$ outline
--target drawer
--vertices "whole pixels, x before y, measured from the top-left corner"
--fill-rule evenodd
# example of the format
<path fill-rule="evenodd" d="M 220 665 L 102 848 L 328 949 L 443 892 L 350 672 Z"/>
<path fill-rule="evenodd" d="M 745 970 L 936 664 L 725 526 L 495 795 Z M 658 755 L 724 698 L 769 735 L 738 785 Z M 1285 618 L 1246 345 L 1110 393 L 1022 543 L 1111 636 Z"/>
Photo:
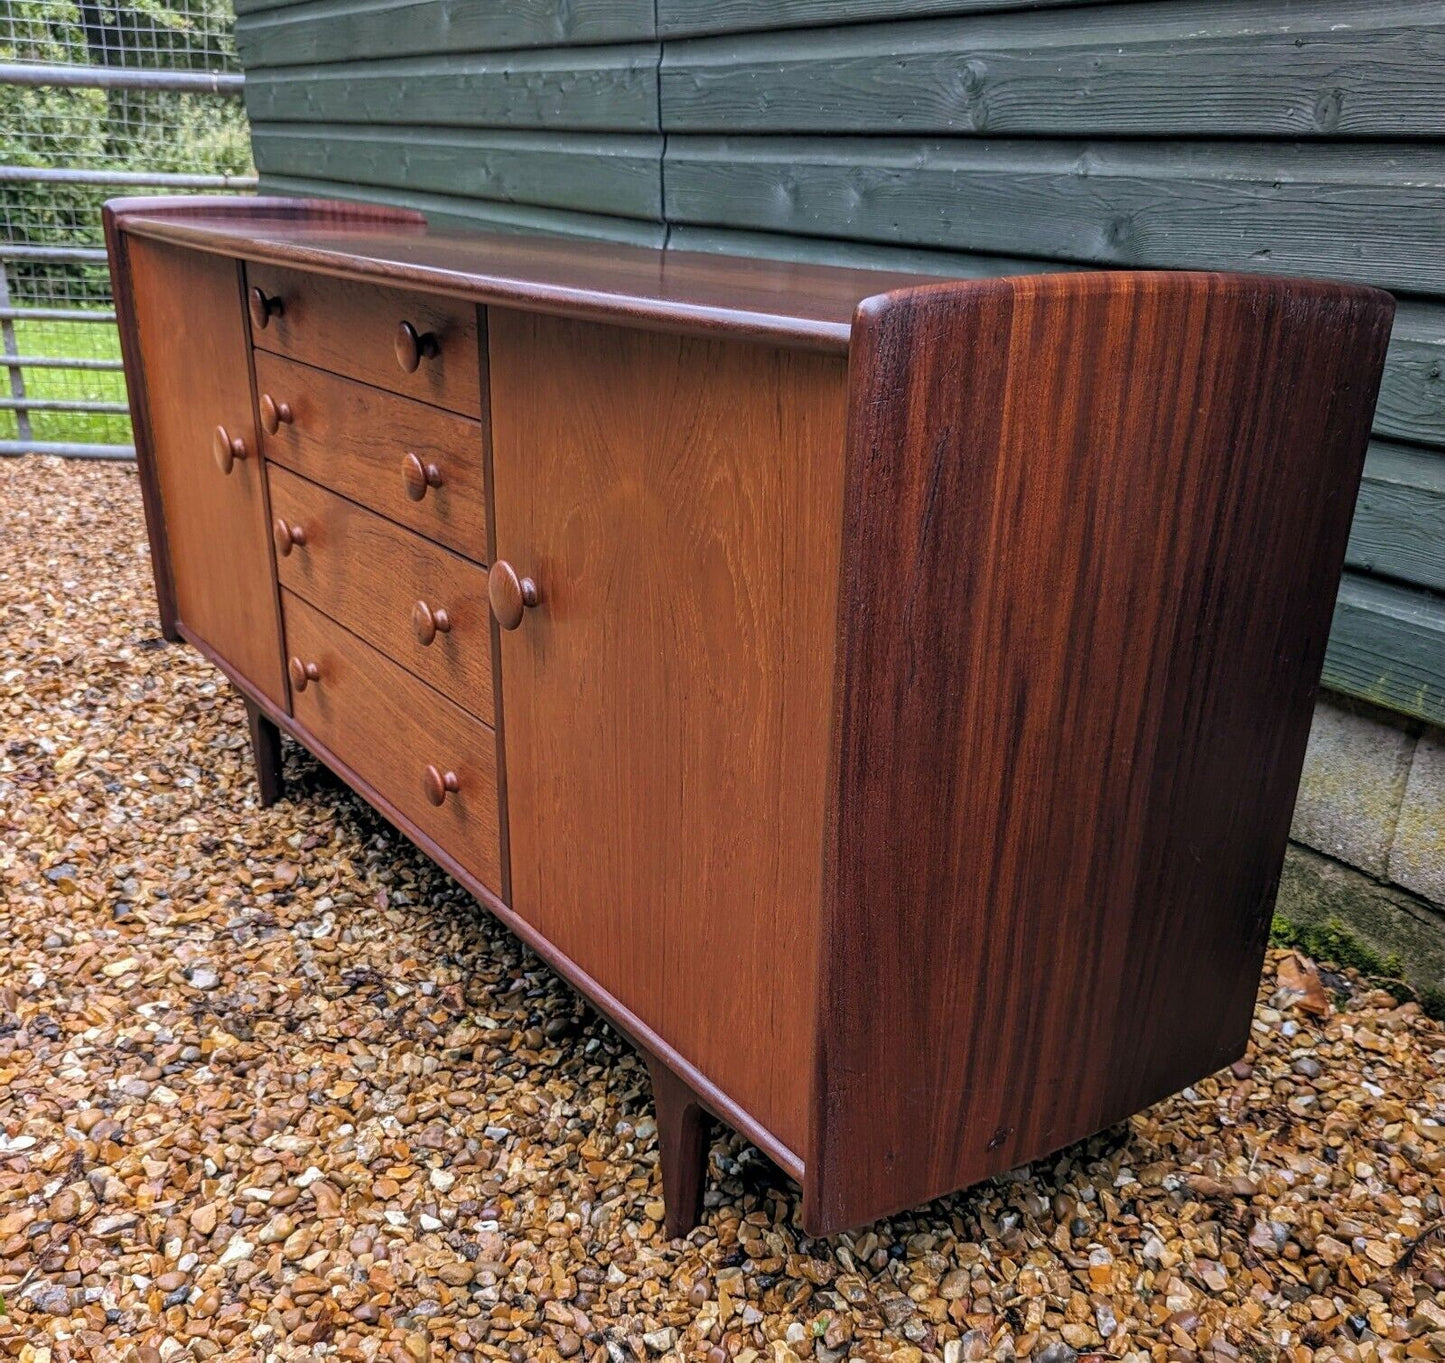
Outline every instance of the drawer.
<path fill-rule="evenodd" d="M 254 359 L 265 455 L 272 460 L 480 562 L 487 559 L 484 433 L 482 423 L 258 350 Z"/>
<path fill-rule="evenodd" d="M 499 896 L 503 888 L 495 732 L 293 594 L 282 591 L 282 604 L 295 720 L 424 833 Z M 299 671 L 305 680 L 298 687 L 293 675 Z"/>
<path fill-rule="evenodd" d="M 272 464 L 268 475 L 279 581 L 285 586 L 466 709 L 490 722 L 493 718 L 492 628 L 485 569 L 331 492 Z"/>
<path fill-rule="evenodd" d="M 261 264 L 248 264 L 246 272 L 252 342 L 256 348 L 294 359 L 474 417 L 482 415 L 477 306 L 462 301 Z M 398 335 L 407 327 L 421 350 L 404 363 L 398 356 Z"/>

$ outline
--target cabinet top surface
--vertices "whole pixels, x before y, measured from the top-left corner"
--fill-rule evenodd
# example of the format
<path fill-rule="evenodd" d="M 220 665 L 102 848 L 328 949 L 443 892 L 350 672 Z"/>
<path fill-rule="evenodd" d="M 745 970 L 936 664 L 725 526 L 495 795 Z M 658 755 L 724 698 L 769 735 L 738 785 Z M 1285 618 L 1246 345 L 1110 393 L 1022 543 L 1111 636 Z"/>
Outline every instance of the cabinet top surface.
<path fill-rule="evenodd" d="M 831 351 L 847 351 L 855 307 L 862 299 L 941 280 L 930 276 L 647 248 L 596 241 L 429 229 L 420 217 L 400 210 L 301 200 L 181 199 L 118 200 L 109 205 L 118 225 L 128 233 L 246 259 L 474 299 L 481 302 L 654 328 L 721 334 Z"/>

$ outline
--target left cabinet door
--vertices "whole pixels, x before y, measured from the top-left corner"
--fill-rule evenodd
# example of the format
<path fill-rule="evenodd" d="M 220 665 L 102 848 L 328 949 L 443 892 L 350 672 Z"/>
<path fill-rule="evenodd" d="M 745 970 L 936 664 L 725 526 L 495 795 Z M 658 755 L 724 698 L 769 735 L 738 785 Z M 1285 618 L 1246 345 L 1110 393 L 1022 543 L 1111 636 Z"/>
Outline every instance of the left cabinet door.
<path fill-rule="evenodd" d="M 253 412 L 248 334 L 245 321 L 241 267 L 238 261 L 130 236 L 127 253 L 141 374 L 129 378 L 143 382 L 151 461 L 159 491 L 177 615 L 186 632 L 208 648 L 238 676 L 282 708 L 287 702 L 277 594 L 274 581 L 264 476 Z"/>

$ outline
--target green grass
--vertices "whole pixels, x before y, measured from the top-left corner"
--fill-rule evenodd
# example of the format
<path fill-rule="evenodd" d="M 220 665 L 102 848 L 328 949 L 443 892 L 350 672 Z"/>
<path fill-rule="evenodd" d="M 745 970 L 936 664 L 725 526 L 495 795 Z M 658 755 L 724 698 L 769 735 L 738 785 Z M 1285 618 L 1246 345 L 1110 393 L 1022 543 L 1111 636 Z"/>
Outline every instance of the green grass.
<path fill-rule="evenodd" d="M 16 346 L 22 356 L 120 359 L 119 336 L 113 324 L 16 321 Z M 124 378 L 120 371 L 95 371 L 27 368 L 22 371 L 27 397 L 123 402 L 127 399 Z M 130 422 L 128 416 L 31 410 L 30 418 L 33 440 L 113 444 L 131 444 Z M 19 438 L 15 411 L 0 411 L 0 439 Z M 0 380 L 6 398 L 12 395 L 7 381 Z"/>

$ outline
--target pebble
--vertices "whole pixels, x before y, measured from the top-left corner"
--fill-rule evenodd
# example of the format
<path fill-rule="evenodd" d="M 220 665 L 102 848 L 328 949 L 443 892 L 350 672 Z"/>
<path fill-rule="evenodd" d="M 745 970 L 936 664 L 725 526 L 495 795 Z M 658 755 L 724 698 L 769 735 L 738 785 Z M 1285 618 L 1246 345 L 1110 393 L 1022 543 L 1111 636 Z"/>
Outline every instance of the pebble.
<path fill-rule="evenodd" d="M 291 799 L 260 809 L 237 695 L 194 650 L 160 645 L 134 469 L 28 458 L 0 460 L 0 806 L 10 820 L 0 857 L 6 949 L 0 988 L 0 1356 L 30 1363 L 226 1363 L 249 1360 L 415 1363 L 643 1363 L 1097 1363 L 1407 1363 L 1445 1357 L 1445 1040 L 1421 1011 L 1348 969 L 1326 976 L 1295 952 L 1270 951 L 1248 1056 L 1107 1132 L 990 1183 L 823 1242 L 802 1234 L 797 1189 L 734 1133 L 715 1127 L 702 1226 L 676 1243 L 664 1233 L 651 1088 L 638 1056 L 510 934 L 295 746 L 286 747 Z"/>

